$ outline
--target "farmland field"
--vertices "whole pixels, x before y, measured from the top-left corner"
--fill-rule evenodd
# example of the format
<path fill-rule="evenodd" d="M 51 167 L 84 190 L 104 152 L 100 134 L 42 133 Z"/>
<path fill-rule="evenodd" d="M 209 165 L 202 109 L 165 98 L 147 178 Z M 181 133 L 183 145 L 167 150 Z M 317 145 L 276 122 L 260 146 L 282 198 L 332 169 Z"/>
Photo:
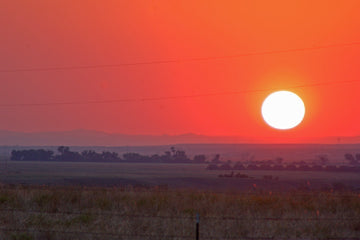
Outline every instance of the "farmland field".
<path fill-rule="evenodd" d="M 34 162 L 8 161 L 6 162 L 1 162 L 1 179 L 2 183 L 33 185 L 63 185 L 108 186 L 115 186 L 138 185 L 151 187 L 159 185 L 166 186 L 170 188 L 188 188 L 202 190 L 224 191 L 229 190 L 238 190 L 242 191 L 252 189 L 255 185 L 259 189 L 274 191 L 281 191 L 297 189 L 305 185 L 311 189 L 331 188 L 334 183 L 341 183 L 350 187 L 354 190 L 360 189 L 360 174 L 355 172 L 340 172 L 282 171 L 262 171 L 258 170 L 254 171 L 249 170 L 235 171 L 235 173 L 240 172 L 249 176 L 249 178 L 233 179 L 217 177 L 225 171 L 212 171 L 206 170 L 206 164 L 169 164 L 147 163 L 91 163 L 69 162 Z M 277 180 L 264 180 L 264 175 L 270 175 L 279 179 Z"/>
<path fill-rule="evenodd" d="M 337 172 L 254 170 L 233 171 L 235 175 L 241 173 L 245 178 L 227 177 L 232 171 L 218 170 L 206 170 L 207 164 L 146 163 L 57 162 L 35 161 L 10 161 L 7 157 L 0 160 L 0 239 L 129 239 L 195 239 L 196 214 L 200 215 L 200 239 L 360 239 L 360 174 L 356 172 Z"/>
<path fill-rule="evenodd" d="M 360 235 L 360 199 L 357 193 L 351 192 L 331 192 L 314 191 L 310 192 L 296 191 L 285 193 L 260 192 L 260 191 L 237 193 L 218 193 L 203 191 L 187 191 L 178 189 L 173 191 L 162 190 L 157 188 L 145 189 L 129 187 L 72 187 L 0 185 L 0 239 L 156 239 L 195 239 L 195 227 L 197 215 L 200 215 L 200 239 L 357 239 Z"/>

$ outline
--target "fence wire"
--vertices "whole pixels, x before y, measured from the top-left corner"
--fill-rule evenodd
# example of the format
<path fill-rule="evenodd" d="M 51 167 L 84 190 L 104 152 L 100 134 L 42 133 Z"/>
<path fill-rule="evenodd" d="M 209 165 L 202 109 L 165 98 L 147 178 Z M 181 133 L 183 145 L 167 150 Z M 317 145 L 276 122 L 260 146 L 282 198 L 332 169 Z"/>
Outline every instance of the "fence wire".
<path fill-rule="evenodd" d="M 26 233 L 34 235 L 41 234 L 56 235 L 61 237 L 57 238 L 62 240 L 61 236 L 69 236 L 65 239 L 72 239 L 73 236 L 80 236 L 80 239 L 104 239 L 155 239 L 195 239 L 195 226 L 196 218 L 194 214 L 174 215 L 159 215 L 131 214 L 119 211 L 94 211 L 88 210 L 68 211 L 59 209 L 47 210 L 12 208 L 0 208 L 0 218 L 7 215 L 11 218 L 35 215 L 40 217 L 45 216 L 51 219 L 72 217 L 76 217 L 81 215 L 98 216 L 103 217 L 103 219 L 112 219 L 115 223 L 115 227 L 108 231 L 98 228 L 83 230 L 71 229 L 65 230 L 60 227 L 46 229 L 41 226 L 26 227 L 26 225 L 19 224 L 12 226 L 6 226 L 6 223 L 0 222 L 0 240 L 4 234 L 17 234 Z M 310 222 L 309 225 L 323 222 L 327 225 L 335 226 L 335 222 L 341 225 L 358 224 L 359 230 L 355 230 L 358 234 L 349 235 L 350 237 L 342 237 L 336 236 L 328 238 L 317 238 L 315 239 L 352 240 L 360 240 L 360 217 L 328 217 L 319 215 L 314 217 L 263 217 L 251 216 L 247 217 L 241 216 L 216 216 L 203 214 L 200 219 L 200 239 L 218 239 L 229 240 L 233 239 L 256 240 L 286 240 L 308 240 L 314 238 L 292 238 L 261 236 L 257 237 L 243 236 L 234 236 L 216 237 L 212 236 L 210 232 L 201 232 L 202 227 L 209 224 L 208 228 L 214 233 L 219 229 L 215 226 L 222 221 L 230 221 L 223 224 L 228 225 L 242 225 L 248 222 L 257 221 L 263 222 L 266 226 L 272 222 L 279 222 L 280 225 L 290 222 L 292 226 L 301 222 Z M 133 234 L 131 231 L 125 231 L 117 230 L 118 224 L 117 220 L 135 222 L 142 218 L 146 224 L 155 222 L 161 225 L 164 222 L 177 222 L 178 226 L 174 226 L 174 228 L 179 228 L 183 227 L 186 231 L 175 232 L 171 230 L 153 234 L 150 230 L 149 234 L 140 231 Z M 323 196 L 345 199 L 355 199 L 360 202 L 360 195 L 356 193 L 336 193 L 312 192 L 294 195 L 289 193 L 284 194 L 271 192 L 270 193 L 258 192 L 239 193 L 233 192 L 223 192 L 220 194 L 233 195 L 241 198 L 242 196 L 281 197 L 292 198 L 325 197 Z M 149 193 L 172 194 L 171 190 L 149 189 L 134 189 L 100 188 L 105 191 L 119 191 L 140 193 L 140 195 Z M 214 194 L 214 192 L 194 191 L 185 191 L 177 197 L 182 197 L 182 194 Z M 96 192 L 97 188 L 89 188 L 78 188 L 78 190 Z M 49 187 L 39 187 L 39 189 L 49 190 Z M 8 191 L 12 188 L 4 188 Z M 27 188 L 19 188 L 23 191 Z M 194 232 L 190 232 L 193 226 Z M 55 191 L 62 191 L 60 188 Z M 158 229 L 166 228 L 161 226 Z"/>
<path fill-rule="evenodd" d="M 149 239 L 195 239 L 195 236 L 173 235 L 163 235 L 163 236 L 152 234 L 124 234 L 104 232 L 97 232 L 75 231 L 65 231 L 53 230 L 41 229 L 9 228 L 0 228 L 0 231 L 3 232 L 34 233 L 58 234 L 65 235 L 80 235 L 84 236 L 85 235 L 100 236 L 105 237 L 128 238 L 135 239 L 139 238 L 144 239 L 144 238 Z M 215 237 L 207 235 L 203 235 L 200 239 L 215 240 L 271 240 L 310 240 L 307 238 L 294 238 L 296 239 L 281 237 L 231 237 L 223 238 Z M 332 237 L 330 238 L 319 238 L 325 240 L 360 240 L 360 237 Z"/>
<path fill-rule="evenodd" d="M 0 233 L 20 233 L 41 234 L 45 234 L 65 236 L 67 235 L 74 236 L 89 236 L 94 237 L 94 236 L 107 238 L 126 239 L 195 239 L 195 235 L 172 235 L 140 234 L 142 233 L 131 234 L 115 232 L 101 231 L 78 231 L 53 229 L 14 227 L 0 227 Z M 72 212 L 68 211 L 56 212 L 32 210 L 6 209 L 0 209 L 0 213 L 9 213 L 14 215 L 23 214 L 39 214 L 37 215 L 47 214 L 51 216 L 58 215 L 68 216 L 77 215 L 88 215 L 127 218 L 125 219 L 133 218 L 164 219 L 165 221 L 175 219 L 187 220 L 195 224 L 195 216 L 170 216 L 127 214 L 108 212 Z M 287 222 L 294 221 L 335 221 L 339 222 L 352 221 L 360 221 L 360 218 L 329 218 L 319 217 L 313 218 L 265 217 L 238 217 L 226 216 L 222 217 L 218 216 L 201 216 L 201 222 L 205 222 L 211 220 L 216 220 L 223 221 L 221 220 L 240 221 L 283 221 Z M 284 240 L 289 240 L 289 238 L 279 237 L 250 237 L 246 236 L 238 237 L 232 237 L 220 238 L 205 234 L 201 234 L 201 239 L 207 239 L 212 240 L 212 239 L 235 240 L 239 239 L 250 240 L 277 240 L 275 239 Z M 326 240 L 360 240 L 360 237 L 332 237 L 330 238 L 320 238 Z M 294 238 L 297 240 L 307 240 L 309 239 Z"/>
<path fill-rule="evenodd" d="M 104 216 L 109 216 L 125 218 L 147 218 L 170 219 L 176 219 L 195 220 L 195 216 L 181 216 L 159 215 L 150 215 L 128 214 L 119 213 L 107 211 L 109 212 L 103 212 L 79 211 L 46 211 L 32 210 L 10 209 L 0 209 L 0 213 L 3 212 L 11 213 L 15 214 L 20 213 L 30 214 L 34 214 L 63 215 L 81 215 Z M 289 217 L 245 217 L 223 216 L 202 216 L 201 219 L 204 220 L 223 220 L 246 221 L 360 221 L 360 217 L 355 217 L 351 218 L 347 217 L 342 218 L 316 217 L 305 218 Z"/>

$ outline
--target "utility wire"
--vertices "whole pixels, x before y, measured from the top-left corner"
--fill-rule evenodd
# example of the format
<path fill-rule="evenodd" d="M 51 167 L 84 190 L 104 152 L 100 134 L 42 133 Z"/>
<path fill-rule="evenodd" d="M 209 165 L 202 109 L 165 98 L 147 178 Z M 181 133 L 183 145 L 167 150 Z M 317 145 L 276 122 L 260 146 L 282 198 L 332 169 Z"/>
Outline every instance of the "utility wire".
<path fill-rule="evenodd" d="M 207 61 L 238 58 L 250 56 L 270 55 L 277 54 L 282 54 L 287 53 L 309 51 L 325 49 L 331 48 L 346 47 L 360 45 L 360 40 L 359 42 L 343 43 L 325 45 L 308 47 L 300 48 L 295 48 L 278 50 L 264 51 L 253 52 L 234 54 L 235 55 L 205 57 L 189 58 L 177 59 L 159 60 L 138 62 L 126 63 L 113 64 L 93 65 L 75 66 L 61 67 L 50 67 L 30 68 L 8 69 L 4 69 L 0 70 L 0 73 L 6 73 L 29 72 L 37 72 L 60 71 L 82 70 L 91 69 L 95 69 L 114 68 L 136 66 L 149 65 L 166 64 L 177 63 L 194 62 Z"/>
<path fill-rule="evenodd" d="M 58 102 L 36 103 L 24 103 L 4 104 L 0 104 L 0 107 L 4 108 L 5 107 L 34 107 L 47 106 L 70 105 L 80 105 L 103 104 L 119 103 L 136 102 L 143 102 L 162 101 L 173 100 L 186 99 L 208 97 L 220 96 L 233 95 L 237 95 L 249 93 L 265 92 L 272 91 L 283 90 L 278 88 L 272 88 L 268 89 L 247 90 L 237 91 L 230 91 L 224 92 L 210 93 L 187 95 L 168 96 L 158 97 L 136 98 L 110 99 L 108 100 L 90 100 L 78 101 Z M 360 78 L 359 80 L 336 81 L 328 82 L 322 82 L 310 84 L 306 84 L 286 87 L 283 89 L 295 89 L 300 88 L 321 86 L 326 85 L 339 84 L 360 82 Z"/>

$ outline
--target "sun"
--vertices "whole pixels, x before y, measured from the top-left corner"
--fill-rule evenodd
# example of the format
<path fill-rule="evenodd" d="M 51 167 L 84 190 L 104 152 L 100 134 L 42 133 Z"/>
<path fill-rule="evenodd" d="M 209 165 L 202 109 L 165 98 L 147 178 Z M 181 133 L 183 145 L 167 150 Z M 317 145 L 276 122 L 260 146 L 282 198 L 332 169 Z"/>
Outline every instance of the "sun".
<path fill-rule="evenodd" d="M 274 128 L 283 130 L 290 129 L 295 127 L 301 123 L 305 115 L 305 106 L 302 100 L 299 96 L 292 92 L 288 91 L 278 91 L 270 94 L 263 102 L 261 110 L 262 116 L 265 122 L 269 125 Z"/>

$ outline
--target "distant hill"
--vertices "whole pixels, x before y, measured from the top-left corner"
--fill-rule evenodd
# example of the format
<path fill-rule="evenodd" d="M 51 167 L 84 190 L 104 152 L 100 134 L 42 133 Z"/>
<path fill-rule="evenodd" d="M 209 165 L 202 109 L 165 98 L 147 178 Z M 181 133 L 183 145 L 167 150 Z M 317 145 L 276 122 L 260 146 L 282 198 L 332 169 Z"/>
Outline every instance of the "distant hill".
<path fill-rule="evenodd" d="M 149 146 L 160 145 L 183 144 L 193 144 L 222 143 L 226 144 L 237 143 L 267 143 L 267 140 L 259 140 L 238 136 L 209 136 L 193 134 L 173 135 L 138 135 L 112 134 L 99 131 L 87 130 L 78 130 L 55 132 L 33 132 L 29 133 L 0 130 L 0 145 L 13 146 L 58 146 L 62 145 L 71 146 Z M 360 136 L 354 137 L 330 137 L 315 139 L 306 139 L 301 142 L 308 143 L 328 143 L 332 144 L 341 143 L 345 144 L 360 143 Z"/>
<path fill-rule="evenodd" d="M 174 135 L 137 135 L 115 134 L 111 134 L 99 131 L 87 130 L 78 130 L 55 132 L 33 132 L 29 133 L 8 131 L 0 131 L 0 145 L 5 145 L 9 146 L 13 145 L 26 146 L 57 146 L 61 145 L 72 146 L 134 146 L 157 145 L 163 145 L 189 143 L 243 143 L 248 142 L 247 139 L 235 136 L 208 136 L 192 134 Z"/>

